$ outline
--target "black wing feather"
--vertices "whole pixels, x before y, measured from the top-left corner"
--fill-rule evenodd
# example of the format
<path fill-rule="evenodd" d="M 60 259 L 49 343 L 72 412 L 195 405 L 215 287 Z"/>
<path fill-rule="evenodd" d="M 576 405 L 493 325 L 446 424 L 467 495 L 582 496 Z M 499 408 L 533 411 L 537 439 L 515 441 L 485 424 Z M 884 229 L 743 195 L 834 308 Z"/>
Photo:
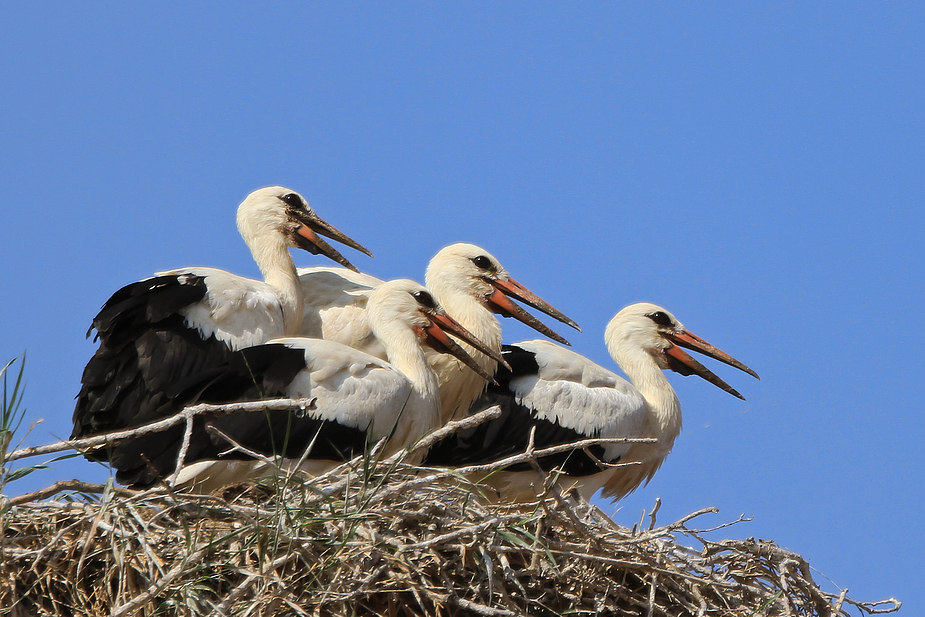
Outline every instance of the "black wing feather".
<path fill-rule="evenodd" d="M 236 352 L 213 336 L 204 339 L 199 331 L 188 326 L 178 311 L 204 299 L 208 291 L 204 277 L 183 274 L 153 277 L 124 287 L 113 294 L 94 319 L 91 331 L 96 329 L 99 348 L 85 367 L 73 417 L 73 439 L 121 429 L 131 429 L 175 414 L 187 406 L 202 402 L 217 404 L 282 397 L 296 373 L 305 367 L 304 351 L 280 345 L 262 345 Z M 223 458 L 238 459 L 248 458 L 243 452 L 228 452 L 232 445 L 209 428 L 217 429 L 250 450 L 269 456 L 299 457 L 314 438 L 311 458 L 340 461 L 354 457 L 367 447 L 366 431 L 284 410 L 196 419 L 185 463 Z M 144 435 L 109 448 L 85 453 L 90 460 L 111 462 L 121 483 L 138 487 L 149 486 L 173 474 L 185 427 L 179 426 L 154 434 Z"/>
<path fill-rule="evenodd" d="M 454 467 L 486 464 L 525 452 L 529 444 L 531 431 L 535 430 L 534 449 L 539 449 L 573 442 L 593 437 L 562 426 L 557 422 L 536 418 L 533 410 L 517 402 L 510 386 L 511 379 L 538 373 L 539 367 L 533 353 L 516 346 L 504 345 L 501 351 L 511 370 L 500 367 L 495 376 L 498 385 L 490 385 L 479 399 L 475 401 L 470 409 L 470 415 L 495 405 L 502 407 L 500 417 L 454 434 L 433 446 L 424 461 L 425 465 Z M 573 450 L 540 458 L 537 463 L 545 470 L 560 468 L 570 476 L 582 476 L 601 472 L 600 466 L 582 450 Z M 591 446 L 587 450 L 599 460 L 604 460 L 604 446 Z M 506 471 L 528 471 L 532 468 L 528 462 L 506 467 Z"/>
<path fill-rule="evenodd" d="M 232 447 L 237 444 L 265 456 L 299 458 L 314 440 L 309 458 L 338 461 L 348 460 L 367 449 L 367 436 L 364 430 L 313 417 L 309 414 L 280 410 L 226 414 L 214 417 L 198 417 L 194 420 L 190 443 L 183 463 L 212 460 L 247 460 L 249 455 Z M 298 372 L 305 368 L 304 350 L 279 344 L 266 344 L 233 352 L 223 366 L 205 368 L 197 373 L 188 375 L 165 390 L 163 396 L 165 403 L 156 410 L 158 418 L 172 415 L 185 406 L 201 403 L 217 404 L 285 397 L 286 389 Z M 98 458 L 108 457 L 116 471 L 119 483 L 141 488 L 151 486 L 174 473 L 185 427 L 179 426 L 161 432 L 144 435 L 119 444 Z"/>
<path fill-rule="evenodd" d="M 170 386 L 190 375 L 198 375 L 207 367 L 223 366 L 234 352 L 213 336 L 205 340 L 198 331 L 188 326 L 178 311 L 204 298 L 208 290 L 203 277 L 185 274 L 156 277 L 128 285 L 114 293 L 94 319 L 91 330 L 96 329 L 99 347 L 84 369 L 73 416 L 74 425 L 71 437 L 75 439 L 114 430 L 131 428 L 173 414 L 188 402 L 169 394 Z M 90 460 L 105 460 L 108 454 L 104 452 L 88 453 Z"/>

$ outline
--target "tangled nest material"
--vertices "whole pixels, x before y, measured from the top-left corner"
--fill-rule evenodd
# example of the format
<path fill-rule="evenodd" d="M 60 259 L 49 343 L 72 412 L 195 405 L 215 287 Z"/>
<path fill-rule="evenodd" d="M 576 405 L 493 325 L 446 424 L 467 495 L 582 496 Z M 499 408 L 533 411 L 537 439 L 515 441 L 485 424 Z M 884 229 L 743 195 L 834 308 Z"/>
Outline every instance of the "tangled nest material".
<path fill-rule="evenodd" d="M 819 589 L 804 558 L 766 541 L 742 540 L 709 541 L 690 522 L 712 509 L 696 512 L 672 524 L 658 527 L 653 512 L 648 528 L 619 526 L 594 506 L 553 490 L 529 506 L 487 505 L 476 497 L 479 489 L 462 480 L 446 482 L 450 474 L 364 456 L 312 481 L 282 476 L 263 486 L 228 487 L 221 496 L 198 496 L 176 493 L 165 487 L 142 491 L 70 482 L 4 501 L 0 510 L 0 614 L 16 617 L 38 615 L 111 616 L 144 615 L 552 615 L 563 614 L 668 616 L 687 615 L 839 615 L 889 613 L 901 607 L 895 599 L 866 604 Z"/>

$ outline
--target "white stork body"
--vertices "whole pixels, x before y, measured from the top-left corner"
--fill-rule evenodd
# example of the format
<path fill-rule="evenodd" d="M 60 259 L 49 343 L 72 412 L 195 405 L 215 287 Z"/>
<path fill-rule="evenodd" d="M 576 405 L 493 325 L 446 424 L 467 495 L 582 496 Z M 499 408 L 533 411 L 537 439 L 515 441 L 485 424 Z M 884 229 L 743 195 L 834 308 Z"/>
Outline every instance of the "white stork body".
<path fill-rule="evenodd" d="M 301 324 L 304 306 L 301 289 L 289 248 L 299 248 L 323 254 L 352 268 L 351 264 L 316 234 L 322 234 L 368 253 L 364 248 L 319 218 L 300 195 L 282 187 L 269 187 L 252 192 L 240 205 L 237 212 L 238 228 L 266 280 L 258 281 L 213 268 L 195 267 L 167 271 L 117 290 L 92 321 L 101 344 L 84 371 L 74 415 L 73 438 L 143 424 L 156 415 L 168 396 L 166 391 L 187 376 L 225 361 L 232 351 L 278 337 L 295 335 Z"/>
<path fill-rule="evenodd" d="M 298 334 L 303 337 L 317 338 L 337 342 L 381 358 L 386 359 L 385 348 L 372 332 L 365 312 L 370 294 L 384 282 L 373 276 L 338 267 L 320 266 L 298 269 L 304 305 L 302 324 Z"/>
<path fill-rule="evenodd" d="M 458 243 L 443 248 L 431 259 L 425 274 L 426 285 L 446 312 L 495 352 L 501 349 L 501 327 L 495 312 L 519 319 L 547 336 L 567 344 L 565 340 L 510 300 L 516 298 L 578 329 L 575 323 L 510 277 L 508 273 L 490 253 L 472 244 Z M 382 282 L 374 277 L 334 267 L 315 267 L 298 270 L 305 300 L 304 317 L 300 335 L 336 341 L 384 358 L 384 349 L 371 332 L 363 315 L 369 292 Z M 453 357 L 428 350 L 428 358 L 439 379 L 443 423 L 464 413 L 485 387 L 486 380 Z M 464 349 L 478 364 L 484 373 L 494 374 L 498 361 L 463 342 Z"/>
<path fill-rule="evenodd" d="M 262 343 L 272 338 L 282 337 L 293 331 L 293 327 L 300 323 L 301 294 L 294 294 L 285 285 L 272 285 L 268 283 L 235 275 L 220 269 L 205 267 L 190 267 L 159 272 L 155 276 L 173 278 L 180 284 L 189 284 L 199 278 L 206 293 L 201 300 L 184 306 L 176 311 L 183 319 L 185 324 L 198 331 L 204 340 L 213 337 L 233 350 Z"/>
<path fill-rule="evenodd" d="M 179 471 L 176 481 L 177 486 L 204 492 L 273 473 L 278 463 L 290 468 L 298 461 L 300 470 L 316 475 L 362 452 L 378 440 L 389 437 L 383 454 L 390 455 L 412 444 L 439 425 L 439 392 L 436 378 L 426 359 L 422 344 L 435 339 L 447 353 L 464 354 L 461 348 L 445 338 L 444 330 L 481 347 L 485 347 L 445 314 L 422 285 L 404 279 L 384 283 L 370 295 L 367 312 L 371 327 L 386 348 L 390 362 L 328 340 L 287 337 L 238 351 L 217 370 L 209 369 L 189 378 L 189 383 L 171 403 L 175 410 L 195 402 L 221 403 L 266 398 L 312 399 L 312 405 L 302 412 L 276 411 L 231 414 L 196 423 L 184 462 L 190 463 Z M 113 462 L 121 479 L 143 478 L 133 483 L 141 487 L 175 472 L 183 429 L 179 427 L 171 434 L 159 433 L 133 440 Z M 250 458 L 234 445 L 270 458 L 272 462 Z M 153 466 L 160 473 L 147 477 L 139 470 Z"/>
<path fill-rule="evenodd" d="M 563 488 L 575 487 L 587 500 L 602 487 L 604 497 L 621 498 L 652 478 L 667 456 L 682 427 L 681 405 L 663 370 L 671 368 L 685 375 L 695 373 L 741 398 L 739 394 L 677 346 L 684 345 L 757 376 L 751 369 L 690 333 L 667 310 L 645 302 L 626 307 L 613 318 L 605 330 L 605 341 L 612 356 L 632 383 L 578 354 L 546 341 L 529 341 L 505 347 L 503 355 L 513 370 L 498 370 L 498 386 L 491 386 L 472 408 L 474 412 L 498 403 L 503 409 L 502 417 L 453 436 L 433 448 L 424 462 L 429 465 L 458 466 L 487 463 L 526 451 L 531 430 L 535 430 L 535 450 L 590 438 L 654 438 L 655 443 L 609 444 L 549 457 L 540 461 L 544 468 L 561 467 L 563 474 L 558 483 Z M 525 463 L 495 474 L 487 481 L 504 500 L 521 501 L 534 499 L 544 488 L 536 484 L 540 477 Z M 619 468 L 606 466 L 620 462 Z"/>
<path fill-rule="evenodd" d="M 279 463 L 289 470 L 317 433 L 319 439 L 299 468 L 312 476 L 321 475 L 340 462 L 340 454 L 346 459 L 361 453 L 395 427 L 396 431 L 386 452 L 392 455 L 402 444 L 411 443 L 433 428 L 437 398 L 436 383 L 432 373 L 420 380 L 416 389 L 413 380 L 387 361 L 336 343 L 319 339 L 282 338 L 261 346 L 270 350 L 274 345 L 302 353 L 304 365 L 280 393 L 280 397 L 313 399 L 312 409 L 302 417 L 290 422 L 288 435 L 280 435 L 273 422 L 268 423 L 255 414 L 245 417 L 238 415 L 211 421 L 208 426 L 217 428 L 239 444 L 268 457 L 282 456 L 284 461 L 234 460 L 229 454 L 233 446 L 221 438 L 211 438 L 203 432 L 193 436 L 203 444 L 192 443 L 190 461 L 177 476 L 177 486 L 207 494 L 227 485 L 273 475 Z M 335 436 L 327 436 L 332 428 L 340 429 Z M 287 421 L 275 419 L 275 424 L 286 425 Z M 399 419 L 420 418 L 416 423 Z"/>

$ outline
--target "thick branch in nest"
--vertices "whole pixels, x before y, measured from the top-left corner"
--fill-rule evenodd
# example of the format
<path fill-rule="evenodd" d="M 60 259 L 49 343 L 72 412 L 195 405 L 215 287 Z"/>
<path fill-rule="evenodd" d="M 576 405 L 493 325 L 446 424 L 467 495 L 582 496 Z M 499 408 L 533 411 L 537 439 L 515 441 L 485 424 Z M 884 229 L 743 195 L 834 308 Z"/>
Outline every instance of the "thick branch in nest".
<path fill-rule="evenodd" d="M 184 422 L 189 426 L 196 416 L 220 415 L 234 413 L 273 410 L 306 411 L 313 403 L 313 399 L 269 399 L 271 400 L 244 402 L 219 405 L 201 404 L 185 408 L 173 416 L 130 429 L 109 432 L 87 438 L 74 440 L 65 440 L 42 446 L 22 448 L 9 453 L 4 460 L 4 464 L 24 458 L 72 450 L 87 451 L 111 446 L 123 441 L 144 435 L 162 431 Z"/>

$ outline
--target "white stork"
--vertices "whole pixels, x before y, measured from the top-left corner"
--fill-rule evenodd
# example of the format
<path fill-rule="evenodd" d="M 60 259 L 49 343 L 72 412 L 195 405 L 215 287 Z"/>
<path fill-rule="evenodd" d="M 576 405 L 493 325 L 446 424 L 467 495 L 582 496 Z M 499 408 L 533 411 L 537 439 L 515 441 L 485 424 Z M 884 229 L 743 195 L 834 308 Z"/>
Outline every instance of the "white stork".
<path fill-rule="evenodd" d="M 466 243 L 456 243 L 443 248 L 430 260 L 424 279 L 435 298 L 450 315 L 497 353 L 501 348 L 501 328 L 495 314 L 516 318 L 556 341 L 568 345 L 567 341 L 511 300 L 517 299 L 579 330 L 577 324 L 511 277 L 495 257 L 480 247 Z M 381 281 L 375 277 L 338 268 L 322 266 L 299 269 L 305 300 L 305 314 L 300 335 L 333 340 L 384 358 L 384 350 L 371 331 L 364 317 L 368 295 Z M 442 423 L 463 414 L 485 387 L 485 379 L 462 365 L 457 359 L 444 354 L 428 353 L 429 359 L 440 381 Z M 487 373 L 493 374 L 497 366 L 495 359 L 463 343 L 465 349 Z"/>
<path fill-rule="evenodd" d="M 424 461 L 425 465 L 454 467 L 494 462 L 526 451 L 533 429 L 535 450 L 597 437 L 656 438 L 655 443 L 597 445 L 539 459 L 543 469 L 559 467 L 564 475 L 558 482 L 564 488 L 575 486 L 587 500 L 601 487 L 604 496 L 618 500 L 652 478 L 666 458 L 680 432 L 682 420 L 680 403 L 663 370 L 670 369 L 685 375 L 696 374 L 744 401 L 744 397 L 683 350 L 692 349 L 758 377 L 755 371 L 690 332 L 668 311 L 651 303 L 636 303 L 619 311 L 605 329 L 605 346 L 632 383 L 574 352 L 540 339 L 504 347 L 503 356 L 513 369 L 498 369 L 496 381 L 471 408 L 473 412 L 498 404 L 503 408 L 501 417 L 452 436 L 434 446 Z M 532 500 L 540 492 L 535 485 L 539 477 L 528 463 L 510 467 L 488 479 L 503 500 L 518 501 Z M 607 467 L 608 463 L 629 463 L 618 467 Z"/>
<path fill-rule="evenodd" d="M 371 328 L 387 350 L 389 362 L 331 341 L 303 338 L 283 338 L 233 353 L 225 365 L 192 375 L 175 389 L 166 415 L 195 402 L 221 403 L 279 397 L 312 399 L 312 405 L 303 412 L 281 411 L 238 413 L 196 421 L 185 460 L 188 465 L 177 474 L 177 486 L 208 493 L 222 486 L 272 474 L 277 466 L 250 457 L 235 445 L 268 457 L 282 457 L 284 467 L 302 461 L 300 469 L 316 475 L 367 450 L 375 441 L 388 436 L 385 456 L 412 444 L 439 425 L 439 396 L 436 377 L 427 362 L 422 345 L 427 344 L 458 357 L 474 370 L 482 370 L 448 335 L 446 331 L 489 354 L 488 348 L 444 312 L 424 287 L 412 281 L 399 279 L 382 284 L 370 294 L 367 313 Z M 174 473 L 184 427 L 143 436 L 116 447 L 110 454 L 120 482 L 136 486 L 147 486 Z"/>
<path fill-rule="evenodd" d="M 265 282 L 241 277 L 219 269 L 198 267 L 167 271 L 120 289 L 106 302 L 90 327 L 96 330 L 100 346 L 84 370 L 73 419 L 73 438 L 141 424 L 157 416 L 167 397 L 166 392 L 188 376 L 226 361 L 231 351 L 297 333 L 303 317 L 303 299 L 296 269 L 288 248 L 301 248 L 315 254 L 321 253 L 349 268 L 355 267 L 318 235 L 323 235 L 370 255 L 369 251 L 318 217 L 300 194 L 277 185 L 253 191 L 237 208 L 237 226 L 265 278 Z"/>

